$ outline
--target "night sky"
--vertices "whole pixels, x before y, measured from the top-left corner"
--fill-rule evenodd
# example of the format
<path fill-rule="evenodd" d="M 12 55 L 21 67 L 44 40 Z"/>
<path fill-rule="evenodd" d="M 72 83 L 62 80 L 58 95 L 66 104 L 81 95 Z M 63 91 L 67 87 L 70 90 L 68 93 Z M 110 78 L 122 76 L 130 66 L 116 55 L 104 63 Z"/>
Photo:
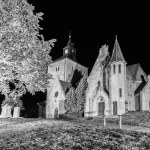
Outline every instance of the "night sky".
<path fill-rule="evenodd" d="M 113 48 L 115 40 L 115 36 L 117 35 L 119 43 L 125 59 L 127 61 L 127 65 L 131 65 L 136 63 L 140 63 L 146 74 L 150 74 L 150 57 L 149 53 L 150 49 L 149 42 L 150 44 L 150 5 L 143 3 L 125 3 L 109 2 L 105 1 L 105 3 L 100 1 L 96 3 L 97 2 L 92 1 L 86 2 L 80 0 L 80 2 L 76 1 L 70 1 L 42 0 L 29 0 L 27 1 L 35 7 L 35 12 L 44 12 L 43 19 L 40 23 L 40 26 L 44 29 L 39 33 L 44 34 L 45 40 L 57 39 L 55 46 L 50 54 L 54 60 L 62 56 L 63 52 L 63 49 L 66 45 L 68 41 L 69 33 L 71 30 L 72 37 L 72 41 L 74 44 L 74 46 L 77 50 L 77 61 L 85 66 L 89 68 L 89 74 L 95 62 L 99 52 L 100 47 L 105 44 L 109 46 L 109 51 L 111 55 Z M 33 113 L 35 106 L 37 107 L 36 103 L 42 101 L 46 99 L 46 93 L 43 94 L 40 92 L 33 96 L 29 94 L 22 97 L 26 110 L 28 109 L 29 114 Z"/>
<path fill-rule="evenodd" d="M 131 65 L 136 63 L 140 63 L 142 67 L 147 74 L 150 74 L 150 58 L 149 53 L 150 49 L 149 45 L 150 41 L 149 37 L 150 33 L 150 5 L 143 3 L 123 3 L 121 0 L 121 3 L 114 3 L 103 2 L 97 3 L 93 1 L 87 2 L 69 1 L 71 2 L 64 1 L 38 0 L 39 1 L 31 0 L 27 1 L 35 6 L 35 12 L 44 12 L 43 21 L 40 22 L 40 24 L 43 29 L 40 33 L 44 35 L 46 41 L 53 38 L 58 39 L 51 53 L 53 60 L 62 56 L 63 51 L 62 50 L 67 44 L 69 32 L 71 31 L 72 35 L 72 40 L 77 50 L 77 58 L 78 62 L 84 65 L 89 68 L 89 74 L 91 70 L 98 55 L 100 47 L 106 43 L 109 47 L 109 51 L 111 55 L 115 40 L 115 36 L 117 35 L 119 43 L 125 59 L 127 61 L 127 65 Z"/>

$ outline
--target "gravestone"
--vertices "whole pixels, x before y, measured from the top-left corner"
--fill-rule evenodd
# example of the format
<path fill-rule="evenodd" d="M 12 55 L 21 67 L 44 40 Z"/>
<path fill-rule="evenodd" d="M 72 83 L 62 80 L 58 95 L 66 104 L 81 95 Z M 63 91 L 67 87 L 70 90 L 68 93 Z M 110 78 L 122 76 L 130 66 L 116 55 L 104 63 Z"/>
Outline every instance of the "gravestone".
<path fill-rule="evenodd" d="M 20 116 L 20 107 L 14 107 L 13 118 L 19 118 Z"/>
<path fill-rule="evenodd" d="M 10 106 L 7 104 L 3 106 L 2 107 L 2 111 L 0 117 L 1 118 L 9 118 L 10 117 L 11 118 L 12 117 L 11 112 L 12 106 Z"/>

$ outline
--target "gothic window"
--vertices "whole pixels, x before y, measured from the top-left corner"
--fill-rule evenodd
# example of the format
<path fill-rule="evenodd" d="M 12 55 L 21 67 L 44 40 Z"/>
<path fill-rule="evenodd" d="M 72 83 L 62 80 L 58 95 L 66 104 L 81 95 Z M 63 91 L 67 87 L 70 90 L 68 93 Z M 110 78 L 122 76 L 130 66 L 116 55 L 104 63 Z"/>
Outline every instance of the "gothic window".
<path fill-rule="evenodd" d="M 119 88 L 119 97 L 122 97 L 122 90 L 123 89 Z"/>
<path fill-rule="evenodd" d="M 113 65 L 113 70 L 115 74 L 115 65 Z"/>
<path fill-rule="evenodd" d="M 125 110 L 128 111 L 128 102 L 125 102 Z"/>
<path fill-rule="evenodd" d="M 121 73 L 121 64 L 119 64 L 119 73 Z"/>
<path fill-rule="evenodd" d="M 100 87 L 100 81 L 98 81 L 98 91 Z"/>
<path fill-rule="evenodd" d="M 58 95 L 58 91 L 56 92 L 55 93 L 55 97 L 59 96 Z"/>

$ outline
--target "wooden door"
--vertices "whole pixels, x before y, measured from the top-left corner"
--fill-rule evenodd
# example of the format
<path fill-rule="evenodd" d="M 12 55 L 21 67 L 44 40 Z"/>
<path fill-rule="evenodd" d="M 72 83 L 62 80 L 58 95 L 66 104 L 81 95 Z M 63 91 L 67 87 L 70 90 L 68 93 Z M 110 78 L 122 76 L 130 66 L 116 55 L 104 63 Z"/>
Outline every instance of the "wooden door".
<path fill-rule="evenodd" d="M 113 104 L 113 115 L 117 115 L 117 101 L 114 101 Z"/>
<path fill-rule="evenodd" d="M 104 115 L 105 105 L 105 103 L 103 102 L 99 102 L 98 105 L 98 113 L 99 117 L 100 115 Z"/>
<path fill-rule="evenodd" d="M 54 113 L 54 117 L 55 119 L 58 118 L 58 108 L 56 106 Z"/>
<path fill-rule="evenodd" d="M 139 95 L 135 97 L 135 111 L 140 111 L 140 95 Z"/>

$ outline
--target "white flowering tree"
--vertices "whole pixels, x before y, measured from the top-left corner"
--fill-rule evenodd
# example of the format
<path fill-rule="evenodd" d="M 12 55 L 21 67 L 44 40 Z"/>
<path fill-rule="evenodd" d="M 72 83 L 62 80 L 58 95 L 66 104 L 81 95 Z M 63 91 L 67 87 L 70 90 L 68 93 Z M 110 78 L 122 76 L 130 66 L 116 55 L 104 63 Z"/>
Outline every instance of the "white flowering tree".
<path fill-rule="evenodd" d="M 34 7 L 27 2 L 27 0 L 0 0 L 0 89 L 1 93 L 5 95 L 5 99 L 2 103 L 2 107 L 6 105 L 13 107 L 17 106 L 22 107 L 22 102 L 19 98 L 28 91 L 32 94 L 35 94 L 35 92 L 42 91 L 44 92 L 46 90 L 48 83 L 48 79 L 51 76 L 47 73 L 48 65 L 51 61 L 51 57 L 49 54 L 51 49 L 54 44 L 55 40 L 45 41 L 42 35 L 38 34 L 41 29 L 38 22 L 42 19 L 42 13 L 34 13 Z M 10 86 L 10 84 L 14 86 L 13 90 Z"/>

